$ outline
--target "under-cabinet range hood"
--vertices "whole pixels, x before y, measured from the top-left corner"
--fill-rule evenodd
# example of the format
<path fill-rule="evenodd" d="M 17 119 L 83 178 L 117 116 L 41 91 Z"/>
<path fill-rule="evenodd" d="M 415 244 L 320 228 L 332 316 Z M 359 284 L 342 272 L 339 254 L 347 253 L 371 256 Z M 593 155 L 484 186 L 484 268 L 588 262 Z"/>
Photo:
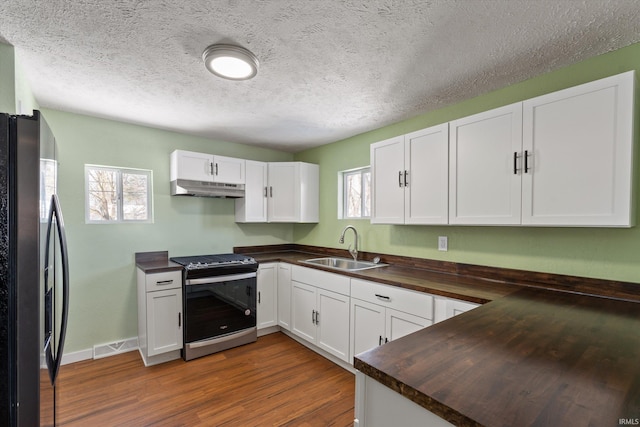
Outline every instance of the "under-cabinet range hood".
<path fill-rule="evenodd" d="M 177 195 L 220 198 L 240 198 L 245 197 L 245 184 L 231 184 L 215 182 L 198 181 L 178 179 L 171 181 L 171 195 Z"/>

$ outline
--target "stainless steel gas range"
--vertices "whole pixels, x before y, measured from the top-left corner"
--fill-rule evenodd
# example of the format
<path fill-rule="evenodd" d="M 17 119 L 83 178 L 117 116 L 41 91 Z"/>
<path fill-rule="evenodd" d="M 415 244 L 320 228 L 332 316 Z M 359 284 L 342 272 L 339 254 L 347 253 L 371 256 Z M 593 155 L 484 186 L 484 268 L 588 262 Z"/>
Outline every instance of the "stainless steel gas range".
<path fill-rule="evenodd" d="M 252 342 L 257 340 L 256 316 L 257 274 L 258 263 L 251 257 L 238 254 L 219 254 L 178 257 L 171 258 L 172 261 L 183 266 L 184 347 L 182 353 L 184 360 L 189 360 Z"/>

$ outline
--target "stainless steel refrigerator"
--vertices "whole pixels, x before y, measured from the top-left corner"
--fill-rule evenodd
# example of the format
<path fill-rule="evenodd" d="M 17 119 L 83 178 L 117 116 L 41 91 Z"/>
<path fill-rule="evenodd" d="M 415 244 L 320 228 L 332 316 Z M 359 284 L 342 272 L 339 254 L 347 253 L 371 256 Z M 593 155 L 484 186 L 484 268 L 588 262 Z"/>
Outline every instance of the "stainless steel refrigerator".
<path fill-rule="evenodd" d="M 64 224 L 57 195 L 57 160 L 55 139 L 40 112 L 34 111 L 33 116 L 14 116 L 0 113 L 0 368 L 0 426 L 56 426 L 56 390 L 66 332 L 69 299 L 68 260 Z"/>

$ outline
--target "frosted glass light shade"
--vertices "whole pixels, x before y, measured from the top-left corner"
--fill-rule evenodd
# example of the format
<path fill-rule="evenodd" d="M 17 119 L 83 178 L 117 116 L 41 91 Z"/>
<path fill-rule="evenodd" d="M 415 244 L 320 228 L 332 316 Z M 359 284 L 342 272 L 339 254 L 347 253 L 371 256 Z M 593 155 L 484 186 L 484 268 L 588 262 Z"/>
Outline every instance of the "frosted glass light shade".
<path fill-rule="evenodd" d="M 246 80 L 252 78 L 257 74 L 259 62 L 255 56 L 251 52 L 244 48 L 232 45 L 221 45 L 210 45 L 203 53 L 203 58 L 206 68 L 212 73 L 220 77 L 232 80 Z"/>

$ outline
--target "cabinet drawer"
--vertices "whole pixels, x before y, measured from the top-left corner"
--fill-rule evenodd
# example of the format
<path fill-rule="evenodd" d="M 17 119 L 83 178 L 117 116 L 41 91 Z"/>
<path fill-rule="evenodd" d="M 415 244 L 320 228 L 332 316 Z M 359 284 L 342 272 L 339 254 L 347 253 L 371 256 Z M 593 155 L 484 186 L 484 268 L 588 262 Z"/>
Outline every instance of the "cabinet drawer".
<path fill-rule="evenodd" d="M 433 296 L 428 294 L 387 285 L 356 279 L 351 279 L 351 297 L 394 309 L 428 319 L 433 319 Z"/>
<path fill-rule="evenodd" d="M 182 286 L 182 271 L 168 271 L 170 272 L 150 273 L 145 275 L 146 287 L 146 292 L 153 291 L 164 290 L 169 289 L 178 288 Z"/>
<path fill-rule="evenodd" d="M 349 277 L 310 268 L 306 268 L 295 265 L 292 268 L 292 280 L 307 284 L 324 289 L 349 296 L 350 285 L 350 281 Z"/>

